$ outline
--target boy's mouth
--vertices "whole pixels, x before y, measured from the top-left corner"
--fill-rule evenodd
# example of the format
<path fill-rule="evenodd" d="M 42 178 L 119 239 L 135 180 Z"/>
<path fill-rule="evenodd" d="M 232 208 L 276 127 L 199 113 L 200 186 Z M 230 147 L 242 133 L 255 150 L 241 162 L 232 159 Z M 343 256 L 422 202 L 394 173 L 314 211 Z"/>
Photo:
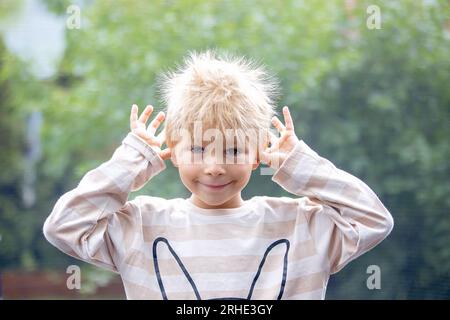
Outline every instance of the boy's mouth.
<path fill-rule="evenodd" d="M 216 183 L 212 184 L 209 184 L 203 183 L 199 181 L 200 184 L 205 186 L 213 190 L 217 190 L 225 188 L 227 186 L 233 182 L 234 181 L 227 182 L 229 183 L 221 184 Z"/>

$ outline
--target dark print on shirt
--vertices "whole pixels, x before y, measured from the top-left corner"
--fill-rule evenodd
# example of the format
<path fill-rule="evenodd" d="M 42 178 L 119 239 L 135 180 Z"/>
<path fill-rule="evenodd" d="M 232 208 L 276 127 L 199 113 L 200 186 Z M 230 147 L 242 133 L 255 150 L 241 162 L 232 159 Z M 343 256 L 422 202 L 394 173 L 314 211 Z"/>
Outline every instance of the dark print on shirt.
<path fill-rule="evenodd" d="M 288 255 L 290 244 L 289 240 L 285 239 L 279 239 L 268 246 L 261 260 L 252 282 L 249 287 L 249 291 L 247 297 L 221 297 L 210 299 L 211 300 L 251 300 L 253 292 L 261 273 L 261 271 L 266 261 L 267 256 L 273 248 L 279 245 L 285 244 L 286 248 L 283 261 L 283 269 L 279 292 L 277 300 L 281 299 L 283 295 L 287 277 Z M 188 281 L 197 299 L 198 300 L 202 300 L 201 296 L 194 281 L 180 258 L 166 238 L 162 237 L 157 237 L 153 243 L 153 259 L 155 272 L 163 300 L 168 300 L 167 294 L 165 289 L 158 262 L 157 247 L 159 242 L 166 244 L 167 247 Z"/>

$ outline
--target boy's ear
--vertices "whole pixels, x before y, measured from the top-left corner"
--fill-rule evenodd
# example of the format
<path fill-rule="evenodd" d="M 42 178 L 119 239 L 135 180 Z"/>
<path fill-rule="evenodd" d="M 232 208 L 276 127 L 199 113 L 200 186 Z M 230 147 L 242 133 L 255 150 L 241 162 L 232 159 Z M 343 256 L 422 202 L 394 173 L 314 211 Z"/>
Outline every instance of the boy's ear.
<path fill-rule="evenodd" d="M 256 161 L 254 164 L 253 162 L 252 171 L 256 170 L 259 166 L 261 162 L 261 157 L 260 152 L 262 151 L 257 151 L 255 162 Z M 263 149 L 264 151 L 266 147 L 264 147 Z"/>
<path fill-rule="evenodd" d="M 177 155 L 178 149 L 176 144 L 170 144 L 171 153 L 170 160 L 172 163 L 174 167 L 178 167 L 178 159 Z M 168 145 L 167 147 L 169 147 Z"/>
<path fill-rule="evenodd" d="M 178 167 L 178 164 L 175 152 L 173 152 L 171 153 L 171 157 L 170 159 L 174 167 Z"/>
<path fill-rule="evenodd" d="M 258 168 L 260 164 L 260 160 L 259 159 L 255 162 L 257 163 L 254 163 L 252 167 L 252 171 L 257 169 Z"/>
<path fill-rule="evenodd" d="M 259 166 L 261 162 L 261 156 L 260 152 L 267 149 L 269 144 L 269 139 L 267 138 L 263 144 L 263 146 L 261 150 L 258 150 L 257 156 L 256 159 L 256 163 L 253 164 L 252 171 L 257 169 Z"/>

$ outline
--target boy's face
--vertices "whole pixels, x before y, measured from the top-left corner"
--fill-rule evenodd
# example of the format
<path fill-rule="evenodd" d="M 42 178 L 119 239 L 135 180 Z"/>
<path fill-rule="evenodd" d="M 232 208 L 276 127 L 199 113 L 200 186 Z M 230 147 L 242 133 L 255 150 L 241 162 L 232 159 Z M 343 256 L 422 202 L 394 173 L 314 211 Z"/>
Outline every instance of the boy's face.
<path fill-rule="evenodd" d="M 198 206 L 205 208 L 232 208 L 242 205 L 241 191 L 247 184 L 250 178 L 252 170 L 254 170 L 259 166 L 259 162 L 257 158 L 257 146 L 249 142 L 239 142 L 232 137 L 227 139 L 224 135 L 220 139 L 215 136 L 207 141 L 198 139 L 197 141 L 193 138 L 185 139 L 177 143 L 172 154 L 172 162 L 179 170 L 180 177 L 183 183 L 192 193 L 192 201 Z"/>

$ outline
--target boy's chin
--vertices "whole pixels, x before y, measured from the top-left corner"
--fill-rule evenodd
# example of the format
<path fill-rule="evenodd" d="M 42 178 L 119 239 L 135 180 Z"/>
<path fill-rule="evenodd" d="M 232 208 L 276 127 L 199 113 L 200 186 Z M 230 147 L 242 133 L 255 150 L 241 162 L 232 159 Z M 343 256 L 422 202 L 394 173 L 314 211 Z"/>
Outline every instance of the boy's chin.
<path fill-rule="evenodd" d="M 212 207 L 216 207 L 223 206 L 225 203 L 231 199 L 225 198 L 221 195 L 219 194 L 217 195 L 201 196 L 201 197 L 197 195 L 198 198 L 205 204 Z"/>
<path fill-rule="evenodd" d="M 203 203 L 209 206 L 220 206 L 226 203 L 228 199 L 224 199 L 224 198 L 218 195 L 216 196 L 200 197 Z"/>

